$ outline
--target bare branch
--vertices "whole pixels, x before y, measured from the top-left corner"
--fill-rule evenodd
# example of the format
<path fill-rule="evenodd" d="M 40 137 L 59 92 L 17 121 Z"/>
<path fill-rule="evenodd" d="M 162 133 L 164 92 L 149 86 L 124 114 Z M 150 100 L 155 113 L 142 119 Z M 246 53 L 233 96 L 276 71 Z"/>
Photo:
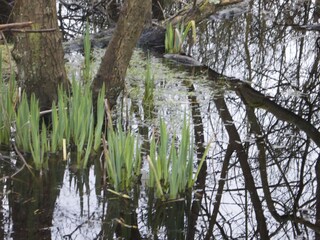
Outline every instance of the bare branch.
<path fill-rule="evenodd" d="M 32 23 L 31 21 L 27 22 L 16 23 L 4 24 L 0 24 L 0 31 L 9 31 L 13 29 L 17 29 L 22 28 L 30 27 Z"/>

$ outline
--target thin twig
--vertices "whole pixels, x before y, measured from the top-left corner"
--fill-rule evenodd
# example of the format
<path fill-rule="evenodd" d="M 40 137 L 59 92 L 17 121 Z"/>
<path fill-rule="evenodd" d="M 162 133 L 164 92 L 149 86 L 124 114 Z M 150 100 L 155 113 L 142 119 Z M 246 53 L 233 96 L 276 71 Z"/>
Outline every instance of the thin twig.
<path fill-rule="evenodd" d="M 31 21 L 27 22 L 14 23 L 4 24 L 0 24 L 0 31 L 10 31 L 11 29 L 15 29 L 29 27 L 33 24 L 32 23 Z"/>
<path fill-rule="evenodd" d="M 33 172 L 31 170 L 32 167 L 27 164 L 26 161 L 23 156 L 18 150 L 15 144 L 13 144 L 13 145 L 15 149 L 15 151 L 19 157 L 20 157 L 23 162 L 22 168 L 21 166 L 16 172 L 15 172 L 10 176 L 5 176 L 1 178 L 0 177 L 0 181 L 4 181 L 4 180 L 8 179 L 12 178 L 11 179 L 24 169 L 25 166 L 27 166 L 27 167 L 33 176 Z M 11 159 L 11 157 L 7 157 L 1 156 L 2 159 L 6 158 Z"/>
<path fill-rule="evenodd" d="M 164 19 L 166 19 L 164 10 L 160 2 L 158 0 L 157 3 L 162 13 Z"/>
<path fill-rule="evenodd" d="M 40 112 L 40 116 L 47 114 L 52 113 L 52 109 L 47 109 L 49 110 L 45 110 Z M 66 107 L 63 109 L 67 110 L 69 108 Z M 57 111 L 59 111 L 59 108 L 57 108 Z"/>
<path fill-rule="evenodd" d="M 37 33 L 48 32 L 52 32 L 56 31 L 56 28 L 51 28 L 47 29 L 39 29 L 37 30 L 33 29 L 35 30 L 27 29 L 10 29 L 11 32 L 24 33 Z"/>
<path fill-rule="evenodd" d="M 13 143 L 13 146 L 15 151 L 24 164 L 28 169 L 33 176 L 33 173 L 31 169 L 33 168 L 27 163 L 25 159 L 21 153 L 18 149 L 15 143 Z"/>
<path fill-rule="evenodd" d="M 95 212 L 93 212 L 86 221 L 85 221 L 80 224 L 69 234 L 65 234 L 63 237 L 63 239 L 71 239 L 72 235 L 79 229 L 84 225 L 88 223 L 89 223 L 90 219 L 94 216 Z"/>
<path fill-rule="evenodd" d="M 15 173 L 10 176 L 10 178 L 12 178 L 16 175 L 23 170 L 26 165 L 24 163 L 21 168 L 18 169 Z"/>

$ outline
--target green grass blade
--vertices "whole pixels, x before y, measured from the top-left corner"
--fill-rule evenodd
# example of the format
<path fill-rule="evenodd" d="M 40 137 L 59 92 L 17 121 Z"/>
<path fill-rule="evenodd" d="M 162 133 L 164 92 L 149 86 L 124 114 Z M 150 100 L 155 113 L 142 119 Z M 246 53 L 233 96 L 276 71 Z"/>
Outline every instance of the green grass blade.
<path fill-rule="evenodd" d="M 97 123 L 95 129 L 95 133 L 94 144 L 93 148 L 96 152 L 100 147 L 101 143 L 102 129 L 104 121 L 105 111 L 104 105 L 105 93 L 105 86 L 103 83 L 103 86 L 101 90 L 100 91 L 97 102 Z"/>
<path fill-rule="evenodd" d="M 28 101 L 27 96 L 25 92 L 23 92 L 20 104 L 19 103 L 16 119 L 16 143 L 18 148 L 23 150 L 24 151 L 30 152 L 30 147 L 29 143 L 30 137 L 30 123 L 29 121 L 30 117 L 30 113 Z"/>
<path fill-rule="evenodd" d="M 34 94 L 31 95 L 30 108 L 30 142 L 29 142 L 32 155 L 33 159 L 36 169 L 40 170 L 42 167 L 43 160 L 41 157 L 41 146 L 39 129 L 40 113 L 39 105 L 38 100 L 37 101 Z"/>
<path fill-rule="evenodd" d="M 151 159 L 150 160 L 150 156 L 147 156 L 147 159 L 149 163 L 150 168 L 154 175 L 155 182 L 157 187 L 157 192 L 159 192 L 160 197 L 164 197 L 164 195 L 162 189 L 162 188 L 159 177 L 158 178 L 157 172 L 153 163 Z"/>
<path fill-rule="evenodd" d="M 51 150 L 52 152 L 56 152 L 58 147 L 59 135 L 59 127 L 62 127 L 59 123 L 58 113 L 55 102 L 53 102 L 52 105 L 52 123 L 51 140 Z"/>
<path fill-rule="evenodd" d="M 88 141 L 86 150 L 85 155 L 83 161 L 82 168 L 86 168 L 88 164 L 88 159 L 89 161 L 90 154 L 92 150 L 93 140 L 93 131 L 94 133 L 93 128 L 94 130 L 93 121 L 94 123 L 93 118 L 93 114 L 92 112 L 91 117 L 90 128 L 88 136 Z"/>

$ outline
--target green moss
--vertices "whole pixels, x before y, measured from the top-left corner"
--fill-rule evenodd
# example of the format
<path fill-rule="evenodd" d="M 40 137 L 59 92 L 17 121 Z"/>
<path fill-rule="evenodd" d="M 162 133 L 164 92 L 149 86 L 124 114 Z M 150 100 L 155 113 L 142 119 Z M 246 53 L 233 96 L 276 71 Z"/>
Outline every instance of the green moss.
<path fill-rule="evenodd" d="M 30 33 L 27 35 L 29 39 L 30 49 L 34 50 L 32 52 L 32 54 L 34 59 L 40 59 L 41 55 L 41 33 L 33 32 L 35 33 Z M 32 24 L 32 30 L 39 30 L 40 28 L 40 24 Z"/>
<path fill-rule="evenodd" d="M 16 72 L 16 68 L 15 63 L 11 55 L 11 50 L 13 49 L 13 45 L 11 44 L 7 45 L 0 45 L 0 50 L 2 53 L 2 74 L 5 80 L 9 76 L 10 76 L 11 71 L 11 67 L 9 66 L 12 66 L 14 72 L 15 70 Z"/>

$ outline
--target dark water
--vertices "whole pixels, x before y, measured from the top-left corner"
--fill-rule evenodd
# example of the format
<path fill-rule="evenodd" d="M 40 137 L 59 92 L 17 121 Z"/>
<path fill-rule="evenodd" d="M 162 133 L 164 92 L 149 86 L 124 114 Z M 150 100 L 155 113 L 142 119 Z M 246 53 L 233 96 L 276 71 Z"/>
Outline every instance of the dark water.
<path fill-rule="evenodd" d="M 194 190 L 181 199 L 170 202 L 157 201 L 152 193 L 147 190 L 145 180 L 149 168 L 144 162 L 142 182 L 130 193 L 130 200 L 111 194 L 102 183 L 99 156 L 93 157 L 91 166 L 83 172 L 74 170 L 71 163 L 53 158 L 50 162 L 50 170 L 42 176 L 33 176 L 25 169 L 11 179 L 1 179 L 0 235 L 5 239 L 139 239 L 204 239 L 207 234 L 213 239 L 254 239 L 269 238 L 256 233 L 265 225 L 271 239 L 313 239 L 319 228 L 315 223 L 319 213 L 317 187 L 320 175 L 318 165 L 320 143 L 314 141 L 293 122 L 289 123 L 280 119 L 272 113 L 267 109 L 260 106 L 250 106 L 225 83 L 214 84 L 195 68 L 187 69 L 160 58 L 152 57 L 152 69 L 155 80 L 154 108 L 149 111 L 143 108 L 144 78 L 146 53 L 136 50 L 127 77 L 127 89 L 119 103 L 121 107 L 114 113 L 127 127 L 140 134 L 145 140 L 145 149 L 153 131 L 158 128 L 160 115 L 166 122 L 172 132 L 180 129 L 185 111 L 190 118 L 199 156 L 210 140 L 212 144 L 205 165 Z M 255 89 L 266 95 L 270 100 L 294 113 L 319 130 L 319 33 L 309 25 L 317 22 L 319 15 L 313 1 L 252 1 L 231 11 L 246 11 L 233 17 L 225 12 L 198 26 L 197 36 L 199 44 L 185 49 L 196 59 L 228 77 L 234 77 L 247 82 Z M 8 176 L 17 170 L 9 159 L 0 158 L 1 177 Z M 74 66 L 80 63 L 70 62 Z"/>

